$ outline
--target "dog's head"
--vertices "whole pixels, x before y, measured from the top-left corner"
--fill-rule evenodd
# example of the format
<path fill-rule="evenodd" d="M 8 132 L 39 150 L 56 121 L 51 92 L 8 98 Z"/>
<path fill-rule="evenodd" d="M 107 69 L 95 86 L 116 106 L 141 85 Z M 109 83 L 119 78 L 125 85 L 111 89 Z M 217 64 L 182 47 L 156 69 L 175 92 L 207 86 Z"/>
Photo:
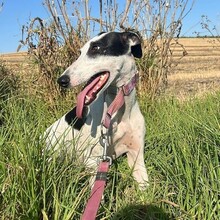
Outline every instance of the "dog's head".
<path fill-rule="evenodd" d="M 100 94 L 107 89 L 110 85 L 121 86 L 131 79 L 134 74 L 136 70 L 135 64 L 134 57 L 139 58 L 142 56 L 141 43 L 140 37 L 136 33 L 132 32 L 110 32 L 106 33 L 102 33 L 92 39 L 85 44 L 81 49 L 81 54 L 77 60 L 64 72 L 58 80 L 58 82 L 62 87 L 69 88 L 74 87 L 78 85 L 86 82 L 86 85 L 81 93 L 85 93 L 84 94 L 85 99 L 84 104 L 89 104 L 93 102 L 96 98 Z"/>

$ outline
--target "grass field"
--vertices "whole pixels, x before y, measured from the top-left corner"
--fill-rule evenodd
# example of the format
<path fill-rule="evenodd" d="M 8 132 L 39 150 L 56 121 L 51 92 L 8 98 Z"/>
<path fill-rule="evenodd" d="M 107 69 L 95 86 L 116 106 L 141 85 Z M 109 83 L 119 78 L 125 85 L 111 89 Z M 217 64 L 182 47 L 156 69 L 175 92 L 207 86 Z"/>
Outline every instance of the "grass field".
<path fill-rule="evenodd" d="M 186 60 L 191 58 L 186 57 L 183 67 L 193 71 L 189 72 L 178 65 L 176 71 L 168 77 L 170 85 L 166 97 L 162 96 L 152 102 L 142 97 L 140 101 L 141 109 L 145 117 L 147 130 L 145 152 L 145 159 L 150 179 L 150 187 L 141 193 L 138 189 L 135 182 L 131 176 L 131 172 L 127 166 L 126 157 L 122 157 L 115 161 L 110 170 L 108 183 L 105 193 L 105 199 L 100 208 L 97 219 L 127 220 L 158 219 L 207 220 L 220 219 L 220 100 L 220 93 L 218 81 L 210 90 L 209 83 L 205 85 L 203 92 L 194 86 L 200 86 L 202 80 L 206 82 L 211 79 L 214 83 L 219 78 L 218 67 L 211 67 L 206 71 L 203 66 L 194 71 L 192 65 L 199 65 L 195 61 L 188 65 Z M 88 185 L 89 174 L 78 160 L 73 161 L 67 156 L 61 160 L 55 157 L 48 161 L 51 156 L 50 152 L 42 154 L 44 144 L 40 137 L 44 131 L 54 120 L 70 109 L 72 104 L 58 98 L 52 106 L 50 102 L 46 102 L 41 91 L 33 94 L 27 92 L 28 85 L 21 90 L 1 96 L 0 105 L 1 114 L 0 121 L 0 219 L 8 220 L 15 219 L 27 220 L 32 219 L 57 220 L 80 219 L 84 207 L 90 192 Z M 17 64 L 15 68 L 32 79 L 31 69 L 24 64 Z M 210 56 L 210 60 L 200 65 L 207 65 L 214 58 Z M 185 89 L 191 87 L 196 89 L 192 92 Z"/>

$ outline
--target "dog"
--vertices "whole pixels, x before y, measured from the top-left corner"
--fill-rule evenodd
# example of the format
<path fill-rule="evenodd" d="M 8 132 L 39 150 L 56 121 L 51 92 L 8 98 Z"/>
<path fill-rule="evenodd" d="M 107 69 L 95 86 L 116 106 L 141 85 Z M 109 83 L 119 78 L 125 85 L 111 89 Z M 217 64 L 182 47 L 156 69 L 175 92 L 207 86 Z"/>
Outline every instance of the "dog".
<path fill-rule="evenodd" d="M 114 102 L 119 91 L 124 85 L 128 85 L 129 93 L 123 96 L 123 102 L 120 103 L 121 106 L 115 109 L 111 116 L 106 130 L 109 142 L 107 150 L 107 155 L 114 159 L 123 154 L 127 154 L 128 164 L 132 170 L 134 179 L 136 180 L 140 188 L 143 189 L 148 185 L 148 177 L 144 160 L 144 150 L 145 122 L 140 110 L 136 97 L 136 90 L 134 85 L 135 77 L 137 78 L 137 69 L 134 58 L 142 58 L 141 39 L 137 33 L 126 31 L 128 32 L 113 32 L 101 33 L 90 40 L 80 50 L 81 54 L 75 62 L 64 71 L 57 81 L 62 88 L 71 88 L 86 83 L 86 84 L 78 96 L 76 107 L 62 117 L 49 127 L 45 133 L 47 149 L 52 149 L 60 152 L 60 154 L 67 153 L 74 149 L 77 155 L 85 164 L 89 168 L 95 171 L 97 168 L 99 160 L 103 153 L 103 147 L 101 143 L 100 138 L 103 126 L 103 120 L 105 120 L 109 106 Z M 61 148 L 66 150 L 61 153 Z"/>

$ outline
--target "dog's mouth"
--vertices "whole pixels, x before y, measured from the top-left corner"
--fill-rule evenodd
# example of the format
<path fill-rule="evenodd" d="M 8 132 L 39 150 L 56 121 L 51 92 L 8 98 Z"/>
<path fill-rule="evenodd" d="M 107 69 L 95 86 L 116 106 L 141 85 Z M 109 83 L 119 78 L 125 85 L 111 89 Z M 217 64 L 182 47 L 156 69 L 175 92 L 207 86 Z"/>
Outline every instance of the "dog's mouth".
<path fill-rule="evenodd" d="M 97 95 L 104 86 L 108 80 L 110 73 L 107 71 L 105 71 L 97 74 L 90 78 L 89 80 L 83 88 L 81 92 L 78 94 L 77 98 L 77 102 L 76 113 L 78 118 L 81 118 L 84 105 L 88 105 L 90 104 L 96 99 Z"/>

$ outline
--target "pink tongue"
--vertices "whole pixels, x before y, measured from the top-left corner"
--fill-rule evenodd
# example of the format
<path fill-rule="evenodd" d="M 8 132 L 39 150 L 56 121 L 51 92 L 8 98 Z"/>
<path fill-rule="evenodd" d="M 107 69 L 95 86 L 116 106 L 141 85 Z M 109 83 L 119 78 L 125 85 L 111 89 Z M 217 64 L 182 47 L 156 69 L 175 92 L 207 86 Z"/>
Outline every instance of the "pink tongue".
<path fill-rule="evenodd" d="M 96 78 L 90 83 L 90 84 L 83 89 L 83 91 L 81 91 L 77 97 L 77 98 L 76 114 L 78 118 L 82 118 L 82 114 L 85 101 L 85 98 L 88 92 L 99 82 L 100 78 L 100 76 Z"/>

